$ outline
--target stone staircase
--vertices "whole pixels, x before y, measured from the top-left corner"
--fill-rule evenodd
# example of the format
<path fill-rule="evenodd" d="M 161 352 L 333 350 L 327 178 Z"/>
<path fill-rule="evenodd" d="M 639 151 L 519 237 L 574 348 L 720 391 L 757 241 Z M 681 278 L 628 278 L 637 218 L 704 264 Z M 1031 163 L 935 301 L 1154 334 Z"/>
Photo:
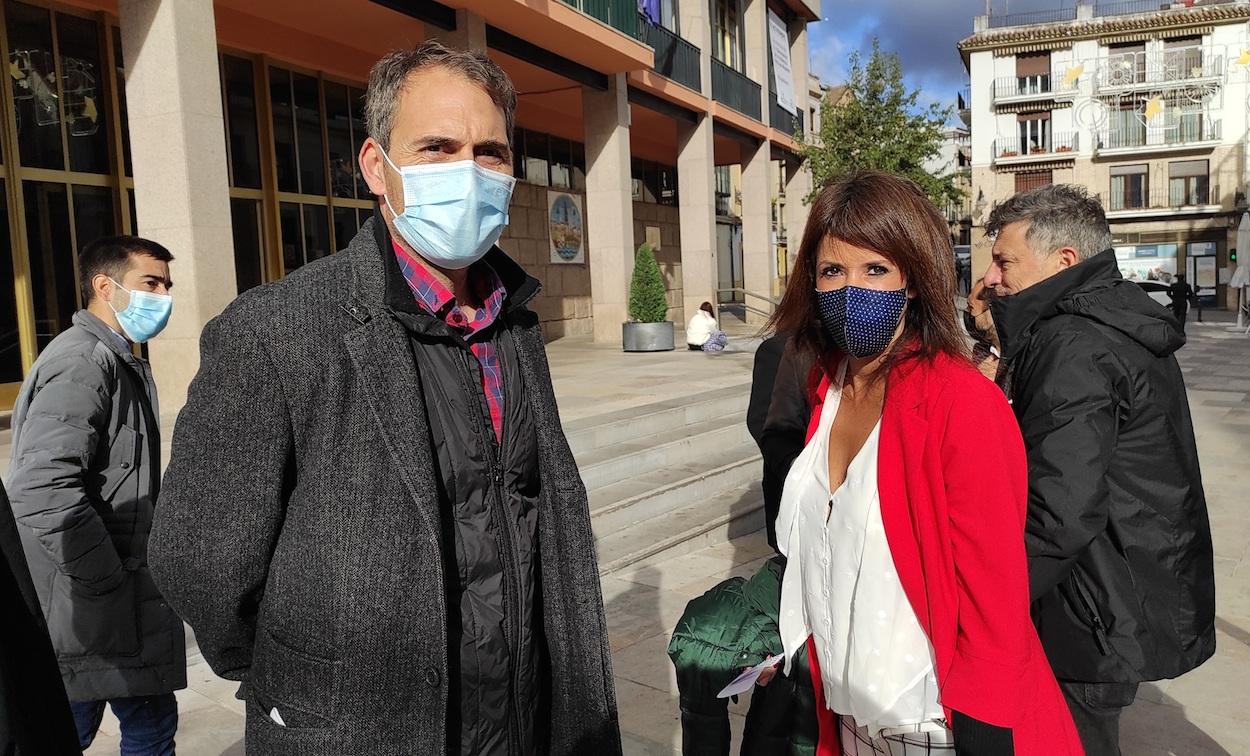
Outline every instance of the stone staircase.
<path fill-rule="evenodd" d="M 648 559 L 678 555 L 763 528 L 762 498 L 759 487 L 761 464 L 758 450 L 744 423 L 750 384 L 739 384 L 688 396 L 672 397 L 635 408 L 580 418 L 564 425 L 587 488 L 602 574 L 608 574 Z"/>

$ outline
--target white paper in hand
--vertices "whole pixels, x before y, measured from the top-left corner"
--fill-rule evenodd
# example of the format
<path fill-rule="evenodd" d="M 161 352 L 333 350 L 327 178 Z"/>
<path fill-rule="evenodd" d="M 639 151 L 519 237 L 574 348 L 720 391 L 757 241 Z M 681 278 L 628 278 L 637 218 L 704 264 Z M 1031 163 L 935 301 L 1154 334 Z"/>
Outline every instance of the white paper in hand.
<path fill-rule="evenodd" d="M 751 689 L 765 669 L 776 665 L 784 660 L 784 655 L 780 654 L 768 658 L 757 665 L 744 671 L 719 692 L 717 698 L 726 698 L 744 693 Z"/>

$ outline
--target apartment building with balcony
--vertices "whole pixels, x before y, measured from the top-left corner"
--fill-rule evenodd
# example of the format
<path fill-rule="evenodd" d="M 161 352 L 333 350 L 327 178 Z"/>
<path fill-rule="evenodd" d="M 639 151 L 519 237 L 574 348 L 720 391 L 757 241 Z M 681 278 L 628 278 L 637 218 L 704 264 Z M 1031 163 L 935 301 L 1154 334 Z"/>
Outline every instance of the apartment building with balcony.
<path fill-rule="evenodd" d="M 659 0 L 653 17 L 640 14 L 638 0 L 265 0 L 0 0 L 0 41 L 11 67 L 0 89 L 0 410 L 6 409 L 38 354 L 80 307 L 75 279 L 77 249 L 102 234 L 135 233 L 156 238 L 173 250 L 179 301 L 168 329 L 148 346 L 167 418 L 175 414 L 198 363 L 199 330 L 240 291 L 273 280 L 345 246 L 376 207 L 355 163 L 364 136 L 362 98 L 370 67 L 384 52 L 435 37 L 452 46 L 484 50 L 508 72 L 519 91 L 513 167 L 518 178 L 509 229 L 499 244 L 544 284 L 533 305 L 550 339 L 572 334 L 619 341 L 636 247 L 646 240 L 655 243 L 669 290 L 670 318 L 679 321 L 727 284 L 766 293 L 775 289 L 775 187 L 805 197 L 811 182 L 799 165 L 800 140 L 810 129 L 807 23 L 819 18 L 820 0 Z M 718 276 L 717 171 L 734 165 L 743 176 L 738 211 L 741 238 L 735 278 Z M 787 234 L 802 233 L 807 206 L 798 201 L 785 206 Z"/>
<path fill-rule="evenodd" d="M 1024 190 L 1052 183 L 1077 183 L 1099 196 L 1107 213 L 1125 277 L 1169 282 L 1174 274 L 1187 272 L 1208 306 L 1229 305 L 1226 289 L 1237 219 L 1245 208 L 1250 176 L 1248 134 L 1250 103 L 1250 3 L 1246 0 L 1133 2 L 1079 3 L 1073 8 L 975 19 L 973 34 L 958 44 L 971 80 L 964 112 L 972 132 L 973 266 L 978 275 L 988 265 L 990 246 L 982 228 L 994 204 Z"/>

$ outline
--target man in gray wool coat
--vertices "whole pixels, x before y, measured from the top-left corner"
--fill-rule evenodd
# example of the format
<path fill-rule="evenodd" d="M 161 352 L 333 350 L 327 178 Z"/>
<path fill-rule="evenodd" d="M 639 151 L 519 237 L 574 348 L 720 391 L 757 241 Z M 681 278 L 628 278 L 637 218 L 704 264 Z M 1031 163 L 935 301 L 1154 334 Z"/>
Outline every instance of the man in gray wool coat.
<path fill-rule="evenodd" d="M 586 493 L 560 425 L 538 320 L 528 307 L 540 285 L 495 246 L 505 226 L 514 182 L 512 146 L 516 93 L 506 74 L 485 55 L 427 43 L 384 56 L 371 71 L 365 106 L 368 135 L 358 161 L 380 208 L 345 250 L 241 296 L 204 329 L 200 369 L 178 422 L 151 543 L 152 572 L 169 601 L 190 625 L 215 673 L 243 683 L 248 752 L 306 756 L 352 754 L 619 754 L 621 749 L 605 622 Z"/>

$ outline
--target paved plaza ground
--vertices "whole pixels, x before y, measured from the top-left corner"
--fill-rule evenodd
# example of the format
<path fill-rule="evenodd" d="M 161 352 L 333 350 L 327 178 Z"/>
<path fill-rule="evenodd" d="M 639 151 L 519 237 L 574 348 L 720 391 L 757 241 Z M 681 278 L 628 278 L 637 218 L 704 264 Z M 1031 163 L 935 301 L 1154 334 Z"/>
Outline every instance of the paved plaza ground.
<path fill-rule="evenodd" d="M 1190 324 L 1190 342 L 1180 353 L 1194 416 L 1215 543 L 1218 588 L 1217 657 L 1181 679 L 1146 685 L 1124 721 L 1124 753 L 1130 756 L 1205 756 L 1213 754 L 1250 755 L 1250 582 L 1250 501 L 1250 338 L 1228 332 L 1228 324 Z M 680 730 L 673 671 L 665 653 L 669 633 L 689 599 L 729 576 L 752 574 L 769 552 L 761 533 L 677 557 L 637 565 L 603 580 L 623 732 L 628 754 L 679 754 Z M 750 370 L 750 354 L 707 356 L 694 353 L 639 356 L 631 362 L 614 350 L 568 339 L 552 345 L 553 373 L 566 419 L 644 404 L 658 391 L 673 391 L 693 379 L 718 388 L 742 382 Z M 242 753 L 242 704 L 233 698 L 236 685 L 216 678 L 192 648 L 189 689 L 179 694 L 182 717 L 178 751 L 184 754 Z M 110 718 L 89 754 L 117 753 L 116 723 Z M 733 709 L 734 730 L 740 733 L 745 700 Z"/>

